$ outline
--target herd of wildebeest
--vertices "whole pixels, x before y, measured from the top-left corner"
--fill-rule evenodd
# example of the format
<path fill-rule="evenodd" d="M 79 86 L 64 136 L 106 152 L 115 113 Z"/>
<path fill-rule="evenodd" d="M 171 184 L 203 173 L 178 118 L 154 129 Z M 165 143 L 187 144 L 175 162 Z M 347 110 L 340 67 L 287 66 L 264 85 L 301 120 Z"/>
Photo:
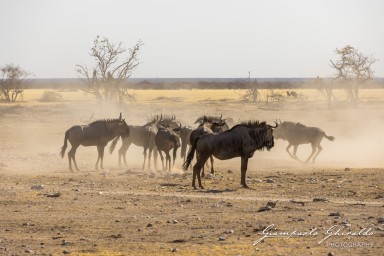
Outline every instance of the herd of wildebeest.
<path fill-rule="evenodd" d="M 200 116 L 195 123 L 198 127 L 184 126 L 177 119 L 175 115 L 170 116 L 156 115 L 143 126 L 127 125 L 120 112 L 119 118 L 98 120 L 86 125 L 75 125 L 65 132 L 64 144 L 61 149 L 60 155 L 64 158 L 68 140 L 72 146 L 68 153 L 69 168 L 72 172 L 72 161 L 76 170 L 79 170 L 75 158 L 76 151 L 79 146 L 96 146 L 98 151 L 98 158 L 96 164 L 96 169 L 103 168 L 104 149 L 111 140 L 110 152 L 112 153 L 120 137 L 122 144 L 118 153 L 118 161 L 120 166 L 123 160 L 127 166 L 126 153 L 132 143 L 144 149 L 144 158 L 142 169 L 146 168 L 151 169 L 151 158 L 153 152 L 155 168 L 157 161 L 157 154 L 161 155 L 162 169 L 170 171 L 174 164 L 178 148 L 181 147 L 181 157 L 184 162 L 183 166 L 184 171 L 189 168 L 194 157 L 196 154 L 196 162 L 193 167 L 193 175 L 192 186 L 196 189 L 195 181 L 197 177 L 199 187 L 203 188 L 200 177 L 204 175 L 204 165 L 210 159 L 211 174 L 214 174 L 213 157 L 221 160 L 225 160 L 237 157 L 241 157 L 241 185 L 246 188 L 246 174 L 248 162 L 256 150 L 271 149 L 274 145 L 274 139 L 286 140 L 288 144 L 286 150 L 293 159 L 300 161 L 296 155 L 297 148 L 301 144 L 311 144 L 312 152 L 303 164 L 310 161 L 314 162 L 322 149 L 320 144 L 323 138 L 333 141 L 335 137 L 326 135 L 324 131 L 316 127 L 308 127 L 301 123 L 288 121 L 275 121 L 273 125 L 258 121 L 247 121 L 234 124 L 232 118 L 225 119 L 221 116 Z M 173 150 L 173 160 L 169 153 Z M 288 151 L 293 145 L 293 152 Z M 163 154 L 165 154 L 165 165 Z"/>

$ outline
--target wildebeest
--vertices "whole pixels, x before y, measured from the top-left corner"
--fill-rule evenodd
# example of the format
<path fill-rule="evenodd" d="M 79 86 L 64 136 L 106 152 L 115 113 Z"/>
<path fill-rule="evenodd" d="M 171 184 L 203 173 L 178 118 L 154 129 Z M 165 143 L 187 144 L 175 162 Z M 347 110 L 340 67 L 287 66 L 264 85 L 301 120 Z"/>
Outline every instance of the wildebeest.
<path fill-rule="evenodd" d="M 191 144 L 190 141 L 190 137 L 191 133 L 195 130 L 195 128 L 191 126 L 183 126 L 181 129 L 180 133 L 181 145 L 181 158 L 185 161 L 187 149 L 188 145 L 190 148 Z"/>
<path fill-rule="evenodd" d="M 221 160 L 225 160 L 237 157 L 241 157 L 241 184 L 244 188 L 248 187 L 246 183 L 246 174 L 248 162 L 248 159 L 252 157 L 255 151 L 265 149 L 270 150 L 274 145 L 273 128 L 278 127 L 266 124 L 266 122 L 250 121 L 236 125 L 229 130 L 219 133 L 210 133 L 202 135 L 195 140 L 184 164 L 183 165 L 184 170 L 186 170 L 190 164 L 196 151 L 197 162 L 193 167 L 193 176 L 192 185 L 196 190 L 195 181 L 196 177 L 197 177 L 200 188 L 203 188 L 201 181 L 200 172 L 208 158 L 212 155 Z"/>
<path fill-rule="evenodd" d="M 147 156 L 147 149 L 148 151 L 148 169 L 152 168 L 151 167 L 151 161 L 152 151 L 154 154 L 154 159 L 155 167 L 156 169 L 157 151 L 155 141 L 155 137 L 157 133 L 158 129 L 157 130 L 157 125 L 159 118 L 158 117 L 151 119 L 147 124 L 140 126 L 129 125 L 130 131 L 130 136 L 122 139 L 122 144 L 118 152 L 118 162 L 121 167 L 121 158 L 123 158 L 124 163 L 127 167 L 126 153 L 132 143 L 137 146 L 143 147 L 144 161 L 142 167 L 143 171 L 145 168 L 145 164 Z M 110 153 L 112 153 L 116 144 L 118 137 L 113 142 L 110 148 Z"/>
<path fill-rule="evenodd" d="M 289 144 L 286 149 L 288 153 L 292 158 L 301 162 L 301 161 L 296 155 L 297 149 L 300 144 L 306 144 L 310 143 L 312 147 L 312 152 L 308 158 L 304 163 L 305 165 L 313 156 L 312 162 L 314 163 L 316 158 L 319 154 L 321 152 L 322 148 L 320 144 L 323 138 L 324 137 L 331 141 L 335 140 L 333 136 L 327 136 L 324 131 L 317 127 L 308 127 L 300 123 L 296 123 L 288 121 L 278 123 L 279 127 L 274 130 L 274 138 L 279 139 L 287 140 Z M 293 145 L 293 155 L 289 150 Z"/>
<path fill-rule="evenodd" d="M 195 121 L 195 125 L 197 122 L 200 126 L 201 125 L 207 122 L 213 122 L 220 123 L 224 122 L 223 126 L 222 126 L 215 131 L 213 132 L 220 132 L 224 131 L 229 130 L 230 127 L 226 121 L 228 119 L 223 119 L 221 113 L 221 116 L 209 116 L 207 115 L 201 116 Z M 230 119 L 233 121 L 233 120 L 231 117 Z"/>
<path fill-rule="evenodd" d="M 198 122 L 200 123 L 199 127 L 194 130 L 190 135 L 190 145 L 194 145 L 193 144 L 196 139 L 204 134 L 221 132 L 229 129 L 227 129 L 228 125 L 226 124 L 225 119 L 217 118 L 209 116 L 202 116 L 204 117 L 198 119 L 195 123 Z M 212 154 L 210 157 L 211 167 L 211 174 L 214 174 L 214 169 L 213 165 L 214 161 Z M 205 176 L 204 169 L 204 165 L 203 167 L 202 174 L 203 178 Z"/>
<path fill-rule="evenodd" d="M 71 161 L 73 160 L 76 170 L 79 170 L 76 161 L 75 156 L 77 148 L 81 145 L 86 146 L 97 146 L 98 154 L 98 158 L 96 163 L 95 168 L 98 169 L 98 164 L 100 159 L 100 168 L 103 169 L 103 163 L 104 149 L 108 142 L 115 138 L 120 136 L 124 138 L 130 135 L 130 130 L 124 119 L 121 118 L 121 112 L 119 119 L 108 119 L 95 121 L 87 125 L 77 125 L 73 126 L 65 132 L 64 145 L 63 144 L 60 154 L 63 158 L 67 147 L 67 141 L 69 141 L 72 146 L 68 153 L 69 164 L 69 168 L 72 172 L 72 166 Z"/>
<path fill-rule="evenodd" d="M 178 128 L 172 129 L 167 127 L 159 126 L 158 131 L 155 137 L 155 141 L 156 145 L 158 151 L 162 162 L 163 170 L 164 170 L 168 169 L 170 172 L 171 168 L 171 157 L 169 153 L 170 150 L 173 149 L 173 165 L 174 165 L 177 152 L 177 150 L 180 146 L 180 139 L 178 135 L 175 131 L 179 131 L 180 128 Z M 165 154 L 166 158 L 166 163 L 164 168 L 164 159 L 162 154 L 162 150 Z"/>

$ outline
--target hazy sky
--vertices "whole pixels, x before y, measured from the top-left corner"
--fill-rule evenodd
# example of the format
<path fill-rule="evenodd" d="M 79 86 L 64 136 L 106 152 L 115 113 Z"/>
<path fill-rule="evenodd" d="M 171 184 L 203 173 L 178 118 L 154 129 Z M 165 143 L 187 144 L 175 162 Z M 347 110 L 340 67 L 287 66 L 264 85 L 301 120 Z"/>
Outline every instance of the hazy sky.
<path fill-rule="evenodd" d="M 87 0 L 0 0 L 0 66 L 9 63 L 13 63 L 34 74 L 36 78 L 76 78 L 75 64 L 86 64 L 92 67 L 93 61 L 88 54 L 96 35 L 105 36 L 115 43 L 122 42 L 128 49 L 140 39 L 144 42 L 140 56 L 140 64 L 132 77 L 164 78 L 171 77 L 191 78 L 195 77 L 206 78 L 221 77 L 226 78 L 247 77 L 250 70 L 252 77 L 300 77 L 331 76 L 333 72 L 329 65 L 331 59 L 335 59 L 334 49 L 343 47 L 349 44 L 357 48 L 366 55 L 372 55 L 379 60 L 373 67 L 376 77 L 384 77 L 384 1 L 380 0 L 239 0 L 195 0 L 191 1 L 175 0 Z"/>

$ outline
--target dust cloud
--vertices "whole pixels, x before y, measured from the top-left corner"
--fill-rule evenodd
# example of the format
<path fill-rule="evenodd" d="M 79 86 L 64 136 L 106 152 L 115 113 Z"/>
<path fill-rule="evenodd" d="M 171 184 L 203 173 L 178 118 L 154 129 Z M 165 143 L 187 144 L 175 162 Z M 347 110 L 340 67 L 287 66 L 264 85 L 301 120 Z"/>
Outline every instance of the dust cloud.
<path fill-rule="evenodd" d="M 324 138 L 321 144 L 323 148 L 314 165 L 309 163 L 305 166 L 290 157 L 285 150 L 288 142 L 281 140 L 275 140 L 275 147 L 268 151 L 256 152 L 249 164 L 249 170 L 258 170 L 264 168 L 271 170 L 279 169 L 322 168 L 375 168 L 384 166 L 384 134 L 381 130 L 384 124 L 384 103 L 379 101 L 371 102 L 362 102 L 358 108 L 349 108 L 343 107 L 331 109 L 327 109 L 325 102 L 287 102 L 284 108 L 278 111 L 268 111 L 260 109 L 255 105 L 240 103 L 235 101 L 225 102 L 216 101 L 208 102 L 183 101 L 183 100 L 174 101 L 165 99 L 160 102 L 156 100 L 136 101 L 121 107 L 112 107 L 100 106 L 91 101 L 66 101 L 62 103 L 35 103 L 26 102 L 15 105 L 1 105 L 0 134 L 1 151 L 0 160 L 0 169 L 4 171 L 12 171 L 22 173 L 35 173 L 68 172 L 68 162 L 67 155 L 62 159 L 59 155 L 60 149 L 63 144 L 65 131 L 74 125 L 87 123 L 96 119 L 117 118 L 121 111 L 127 123 L 131 125 L 143 125 L 153 116 L 162 114 L 175 115 L 185 125 L 195 126 L 195 119 L 202 115 L 223 115 L 223 118 L 231 118 L 236 122 L 240 120 L 264 120 L 272 124 L 275 120 L 299 122 L 309 126 L 319 127 L 328 135 L 334 136 L 335 140 L 331 142 Z M 81 171 L 93 171 L 97 157 L 96 147 L 84 147 L 80 146 L 77 151 L 76 158 Z M 127 153 L 128 166 L 121 168 L 130 169 L 140 169 L 143 163 L 143 149 L 132 144 Z M 121 144 L 120 140 L 113 154 L 109 154 L 109 145 L 105 148 L 104 167 L 108 170 L 119 170 L 117 153 Z M 233 159 L 226 161 L 215 160 L 215 164 L 221 168 L 240 169 L 240 159 Z M 311 148 L 309 144 L 299 146 L 297 154 L 301 160 L 305 160 L 311 153 Z M 179 148 L 174 170 L 181 171 L 182 162 Z M 161 162 L 158 156 L 157 169 L 161 169 Z M 71 148 L 69 144 L 67 151 Z"/>

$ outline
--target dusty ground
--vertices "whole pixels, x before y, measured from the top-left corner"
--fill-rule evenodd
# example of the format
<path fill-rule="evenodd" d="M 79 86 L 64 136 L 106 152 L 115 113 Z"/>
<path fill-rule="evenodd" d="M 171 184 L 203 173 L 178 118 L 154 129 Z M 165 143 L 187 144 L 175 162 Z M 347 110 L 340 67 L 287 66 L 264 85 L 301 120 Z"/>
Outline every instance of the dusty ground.
<path fill-rule="evenodd" d="M 189 99 L 194 95 L 182 92 L 173 97 L 158 95 L 146 98 L 121 108 L 108 108 L 97 106 L 91 101 L 75 100 L 64 93 L 65 103 L 41 103 L 33 100 L 11 105 L 0 104 L 0 255 L 208 255 L 326 255 L 331 252 L 335 255 L 379 255 L 384 253 L 384 179 L 383 170 L 384 134 L 381 130 L 384 114 L 384 103 L 379 100 L 363 100 L 358 109 L 338 108 L 329 111 L 321 101 L 303 101 L 287 102 L 281 111 L 266 111 L 249 104 L 240 104 L 227 98 L 215 99 L 201 91 L 203 100 Z M 131 147 L 128 152 L 129 166 L 122 168 L 117 167 L 117 154 L 107 155 L 104 164 L 105 170 L 95 172 L 96 149 L 80 147 L 77 154 L 80 172 L 69 173 L 66 159 L 61 159 L 58 154 L 67 128 L 86 120 L 93 111 L 97 118 L 117 117 L 120 110 L 130 124 L 143 124 L 147 116 L 153 113 L 172 113 L 189 125 L 201 114 L 219 114 L 241 120 L 256 119 L 271 122 L 276 119 L 298 121 L 324 129 L 327 134 L 337 137 L 333 143 L 325 140 L 321 143 L 324 149 L 315 165 L 304 166 L 288 157 L 285 151 L 286 143 L 279 140 L 271 151 L 256 152 L 249 164 L 247 176 L 250 189 L 240 188 L 239 159 L 215 161 L 216 175 L 203 179 L 204 190 L 192 190 L 190 171 L 185 173 L 180 168 L 182 162 L 178 158 L 172 174 L 156 170 L 141 171 L 142 156 L 141 149 Z M 299 147 L 299 156 L 303 159 L 309 154 L 310 146 Z M 263 232 L 281 237 L 264 237 Z M 273 206 L 265 209 L 268 202 Z"/>

